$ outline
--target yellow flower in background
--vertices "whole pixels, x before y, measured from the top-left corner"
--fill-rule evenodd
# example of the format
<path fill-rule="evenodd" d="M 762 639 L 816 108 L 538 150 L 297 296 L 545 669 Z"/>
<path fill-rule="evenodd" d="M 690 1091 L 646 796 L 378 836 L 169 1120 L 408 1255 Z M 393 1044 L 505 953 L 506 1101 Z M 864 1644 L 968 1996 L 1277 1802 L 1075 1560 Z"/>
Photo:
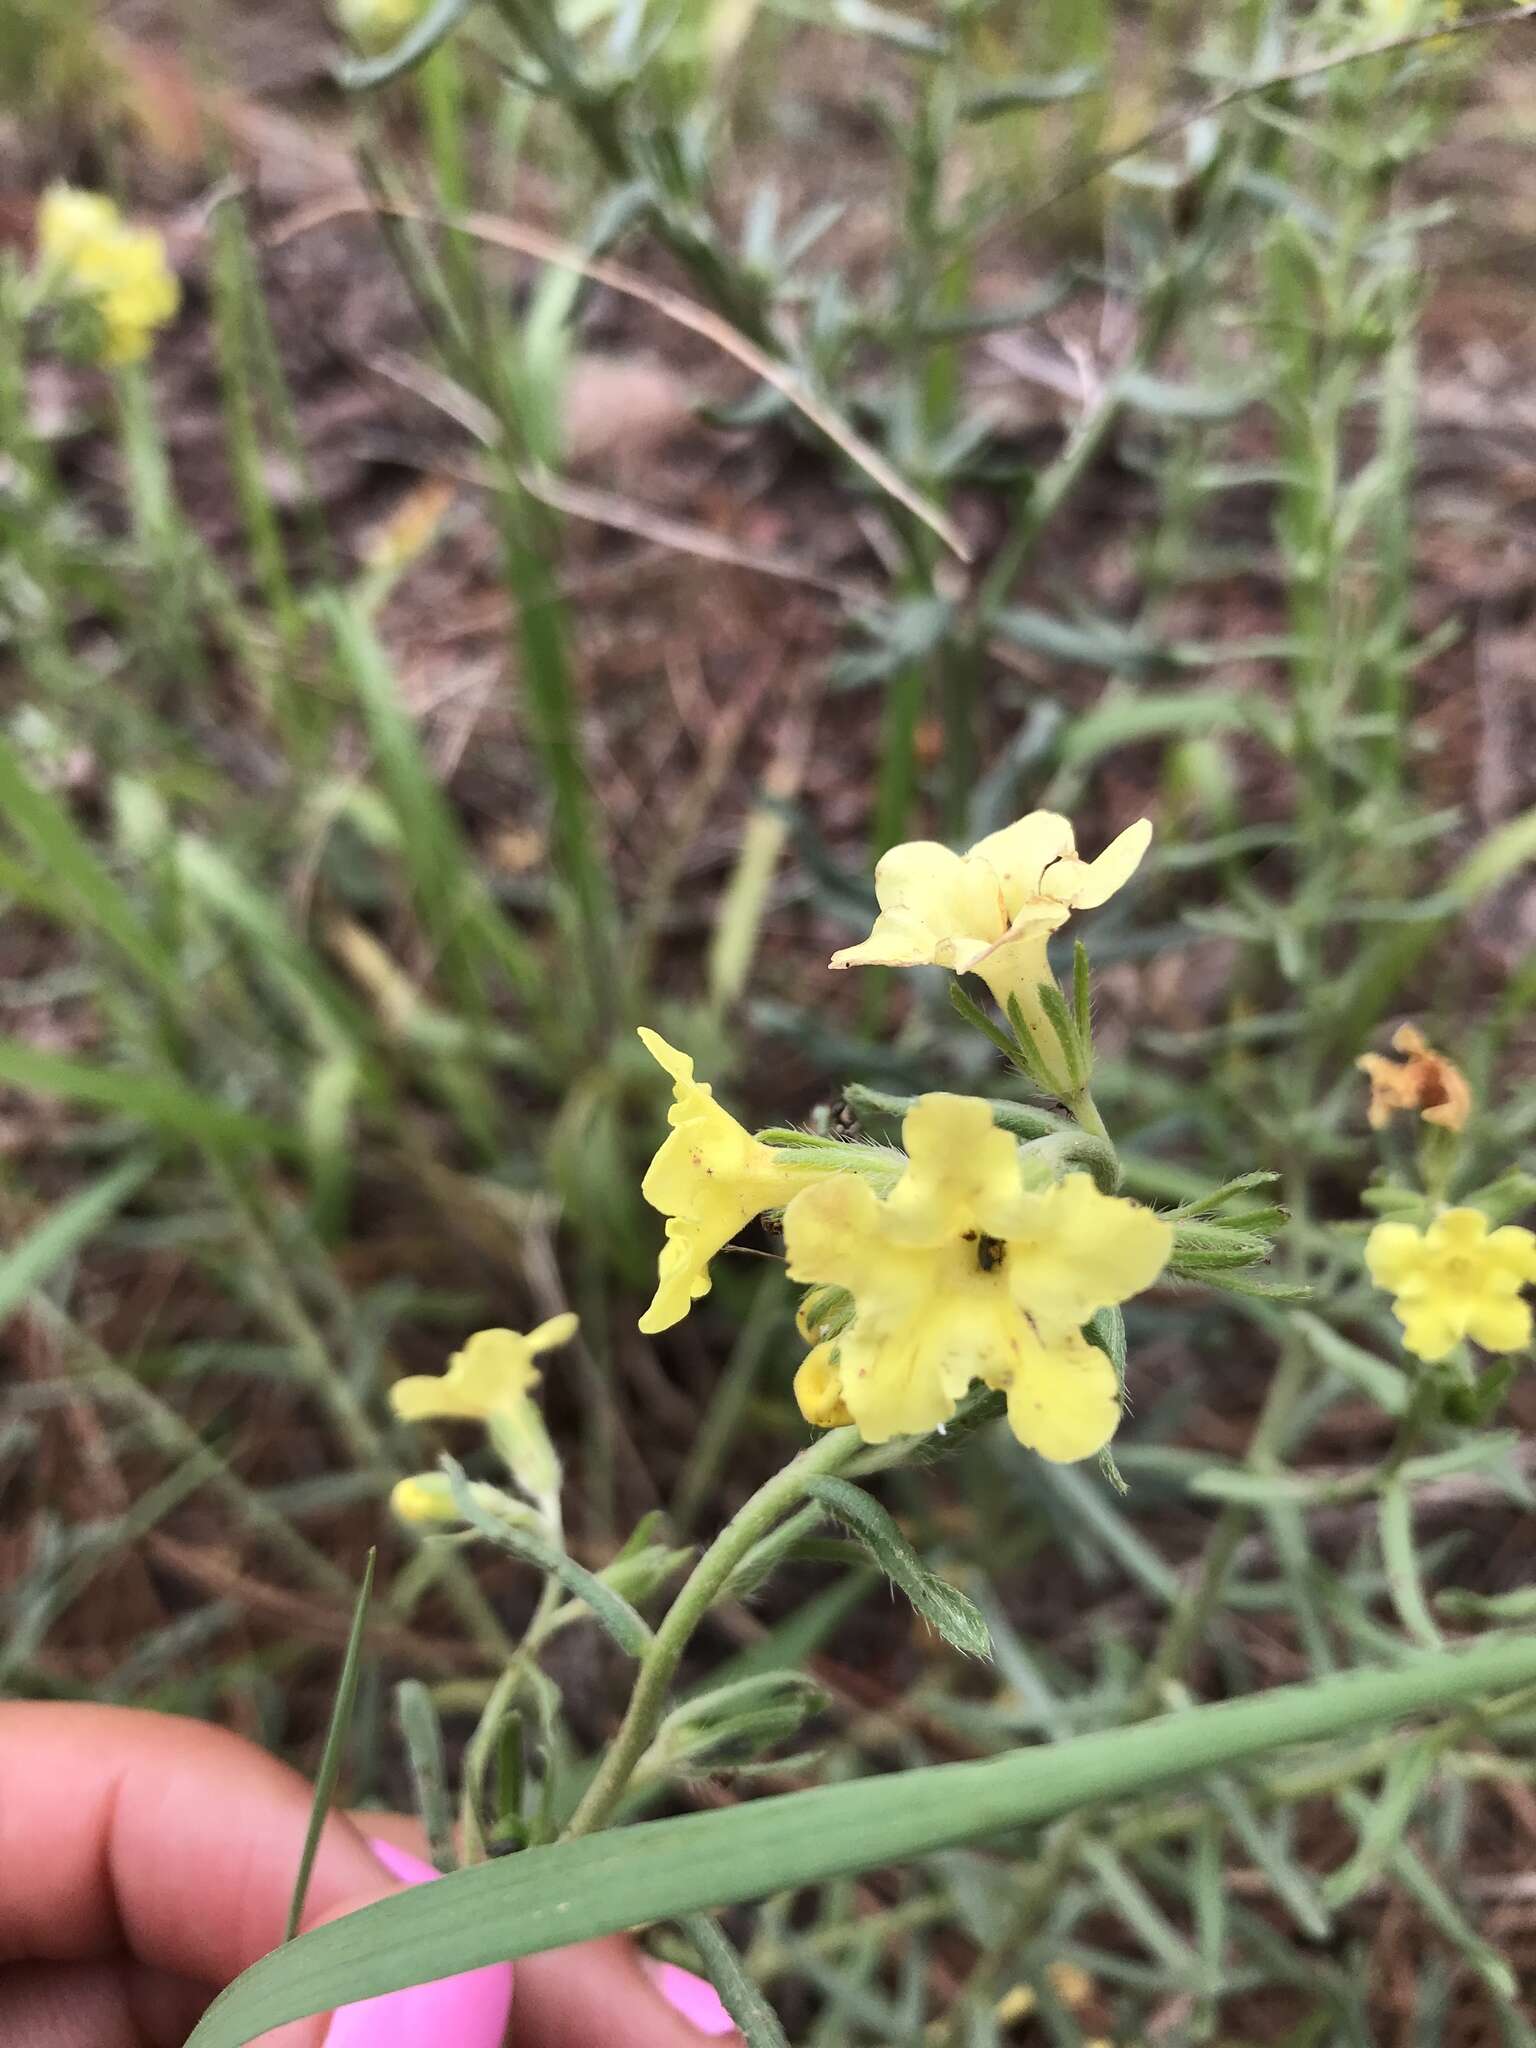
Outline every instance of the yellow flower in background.
<path fill-rule="evenodd" d="M 1005 1013 L 1010 995 L 1017 997 L 1048 1058 L 1053 1039 L 1038 1000 L 1038 987 L 1050 979 L 1046 942 L 1076 911 L 1099 907 L 1126 884 L 1145 854 L 1153 828 L 1145 819 L 1126 829 L 1090 864 L 1078 858 L 1071 821 L 1040 810 L 981 840 L 962 856 L 933 841 L 909 842 L 890 849 L 876 865 L 875 884 L 880 913 L 867 940 L 833 954 L 830 967 L 931 965 L 981 976 Z"/>
<path fill-rule="evenodd" d="M 154 332 L 174 317 L 180 305 L 180 285 L 168 262 L 163 238 L 154 230 L 129 227 L 110 198 L 57 184 L 46 193 L 38 209 L 37 232 L 40 267 L 51 288 L 89 302 L 101 321 L 103 360 L 120 365 L 140 360 L 147 354 Z"/>
<path fill-rule="evenodd" d="M 1490 1230 L 1488 1219 L 1480 1210 L 1463 1207 L 1446 1210 L 1422 1232 L 1403 1221 L 1382 1221 L 1372 1230 L 1365 1248 L 1366 1263 L 1374 1283 L 1394 1296 L 1394 1312 L 1403 1326 L 1404 1348 L 1428 1363 L 1444 1360 L 1468 1336 L 1489 1352 L 1516 1352 L 1531 1343 L 1533 1318 L 1520 1290 L 1536 1281 L 1536 1232 L 1512 1224 Z"/>
<path fill-rule="evenodd" d="M 467 1517 L 455 1498 L 449 1478 L 444 1473 L 432 1472 L 404 1477 L 393 1487 L 389 1503 L 395 1516 L 407 1526 L 424 1529 L 464 1525 Z M 532 1511 L 497 1488 L 477 1480 L 468 1487 L 470 1497 L 480 1509 L 514 1526 L 537 1526 Z"/>
<path fill-rule="evenodd" d="M 1006 1391 L 1011 1428 L 1022 1443 L 1054 1462 L 1076 1461 L 1103 1449 L 1118 1424 L 1120 1405 L 1114 1368 L 1080 1329 L 1096 1310 L 1122 1301 L 1153 1283 L 1173 1247 L 1171 1226 L 1134 1202 L 1102 1194 L 1086 1175 L 1073 1175 L 1041 1192 L 1026 1190 L 1015 1139 L 994 1125 L 988 1105 L 975 1099 L 932 1093 L 913 1106 L 902 1125 L 910 1164 L 889 1195 L 881 1199 L 864 1180 L 842 1173 L 800 1191 L 786 1209 L 784 1223 L 791 1279 L 849 1289 L 855 1309 L 848 1327 L 816 1347 L 799 1370 L 795 1394 L 813 1424 L 840 1405 L 869 1442 L 925 1432 L 942 1425 L 975 1379 Z"/>
<path fill-rule="evenodd" d="M 674 1082 L 674 1102 L 667 1116 L 672 1130 L 654 1157 L 642 1183 L 643 1197 L 667 1218 L 656 1293 L 639 1324 L 641 1332 L 658 1333 L 684 1319 L 693 1302 L 709 1292 L 709 1262 L 748 1222 L 767 1209 L 781 1207 L 818 1170 L 785 1164 L 783 1156 L 754 1137 L 714 1100 L 711 1085 L 694 1079 L 693 1060 L 644 1026 L 637 1035 Z"/>
<path fill-rule="evenodd" d="M 578 1316 L 567 1311 L 545 1322 L 526 1335 L 503 1328 L 478 1331 L 451 1359 L 445 1374 L 409 1376 L 395 1383 L 390 1396 L 395 1412 L 404 1420 L 461 1419 L 487 1421 L 502 1411 L 513 1409 L 529 1396 L 541 1377 L 533 1359 L 570 1341 L 578 1327 Z"/>
<path fill-rule="evenodd" d="M 449 1482 L 443 1474 L 428 1473 L 406 1477 L 396 1483 L 390 1497 L 391 1510 L 400 1521 L 412 1527 L 433 1527 L 461 1522 L 464 1518 L 453 1497 Z"/>
<path fill-rule="evenodd" d="M 558 1527 L 560 1511 L 561 1467 L 542 1414 L 532 1396 L 542 1377 L 534 1359 L 571 1341 L 579 1327 L 577 1315 L 565 1311 L 525 1334 L 505 1329 L 479 1331 L 451 1358 L 445 1374 L 410 1376 L 395 1383 L 390 1396 L 394 1411 L 404 1420 L 461 1419 L 484 1423 L 493 1447 L 521 1488 L 538 1503 L 547 1520 Z M 411 1493 L 402 1498 L 397 1488 L 394 1508 L 405 1520 L 443 1519 L 426 1513 L 425 1496 Z M 437 1487 L 430 1477 L 421 1483 Z"/>
<path fill-rule="evenodd" d="M 426 11 L 427 0 L 335 0 L 335 12 L 339 26 L 360 48 L 381 51 L 398 42 L 404 34 Z"/>
<path fill-rule="evenodd" d="M 1417 1111 L 1425 1122 L 1457 1131 L 1464 1129 L 1472 1107 L 1471 1089 L 1460 1069 L 1445 1056 L 1433 1050 L 1417 1027 L 1407 1022 L 1396 1030 L 1391 1045 L 1404 1058 L 1397 1060 L 1379 1054 L 1364 1054 L 1354 1063 L 1370 1080 L 1368 1119 L 1373 1130 L 1385 1127 L 1397 1111 Z"/>

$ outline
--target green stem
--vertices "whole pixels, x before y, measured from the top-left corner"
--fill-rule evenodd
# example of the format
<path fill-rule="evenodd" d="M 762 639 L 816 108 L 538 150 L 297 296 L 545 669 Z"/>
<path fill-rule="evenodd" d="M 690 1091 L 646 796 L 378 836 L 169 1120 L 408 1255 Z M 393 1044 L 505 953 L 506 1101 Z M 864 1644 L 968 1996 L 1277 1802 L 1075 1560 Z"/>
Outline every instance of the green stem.
<path fill-rule="evenodd" d="M 557 1581 L 546 1578 L 542 1586 L 536 1608 L 522 1640 L 491 1689 L 465 1750 L 460 1807 L 461 1856 L 466 1864 L 485 1859 L 486 1846 L 481 1821 L 483 1788 L 498 1735 L 507 1712 L 515 1699 L 529 1665 L 551 1633 L 553 1617 L 562 1610 L 561 1589 Z"/>
<path fill-rule="evenodd" d="M 706 1550 L 670 1608 L 640 1666 L 634 1690 L 618 1732 L 565 1831 L 564 1840 L 587 1835 L 604 1826 L 612 1816 L 662 1720 L 671 1683 L 692 1636 L 744 1558 L 803 1499 L 808 1479 L 846 1466 L 864 1447 L 856 1429 L 834 1429 L 808 1448 L 752 1495 Z"/>
<path fill-rule="evenodd" d="M 1065 1098 L 1065 1105 L 1074 1119 L 1084 1131 L 1108 1144 L 1114 1144 L 1110 1133 L 1089 1089 L 1085 1087 L 1078 1092 Z"/>

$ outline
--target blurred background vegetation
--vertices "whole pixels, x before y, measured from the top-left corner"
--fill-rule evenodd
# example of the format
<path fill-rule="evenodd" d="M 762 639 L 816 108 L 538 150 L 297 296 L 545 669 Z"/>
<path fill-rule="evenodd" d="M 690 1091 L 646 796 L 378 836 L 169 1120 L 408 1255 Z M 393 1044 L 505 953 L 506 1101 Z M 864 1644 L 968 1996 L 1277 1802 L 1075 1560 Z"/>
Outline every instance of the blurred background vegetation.
<path fill-rule="evenodd" d="M 1033 1462 L 1004 1436 L 885 1489 L 913 1539 L 983 1607 L 998 1655 L 980 1668 L 939 1646 L 844 1544 L 820 1538 L 767 1598 L 716 1617 L 717 1677 L 802 1662 L 821 1685 L 823 1773 L 986 1754 L 1170 1702 L 1401 1655 L 1463 1621 L 1529 1613 L 1533 1388 L 1516 1383 L 1496 1430 L 1429 1445 L 1389 1515 L 1350 1481 L 1390 1445 L 1406 1400 L 1393 1319 L 1361 1274 L 1362 1193 L 1382 1165 L 1352 1061 L 1409 1012 L 1470 1072 L 1469 1187 L 1509 1167 L 1536 1130 L 1536 699 L 1531 692 L 1534 27 L 1470 32 L 1430 0 L 1043 0 L 888 6 L 865 0 L 443 0 L 353 44 L 314 3 L 10 0 L 0 19 L 0 236 L 24 266 L 37 197 L 54 178 L 109 191 L 165 233 L 185 300 L 147 368 L 105 377 L 15 323 L 0 339 L 0 1306 L 0 1690 L 134 1701 L 221 1719 L 313 1767 L 367 1546 L 384 1550 L 353 1750 L 351 1797 L 408 1800 L 389 1725 L 392 1685 L 422 1679 L 453 1740 L 535 1592 L 515 1563 L 475 1569 L 381 1527 L 388 1488 L 421 1457 L 382 1399 L 400 1371 L 433 1371 L 470 1329 L 580 1310 L 583 1340 L 548 1376 L 576 1556 L 599 1563 L 654 1509 L 679 1541 L 712 1528 L 805 1434 L 788 1391 L 798 1348 L 771 1238 L 745 1243 L 698 1314 L 658 1344 L 636 1334 L 660 1231 L 637 1191 L 665 1101 L 633 1026 L 656 1024 L 749 1116 L 838 1122 L 844 1086 L 1011 1088 L 935 989 L 823 973 L 826 954 L 867 928 L 873 857 L 903 836 L 966 842 L 1040 804 L 1071 813 L 1088 854 L 1144 812 L 1158 827 L 1143 879 L 1093 920 L 1103 1108 L 1142 1198 L 1175 1202 L 1255 1165 L 1277 1169 L 1289 1221 L 1276 1280 L 1313 1290 L 1299 1312 L 1248 1286 L 1137 1302 L 1123 1503 L 1091 1472 Z M 738 1917 L 748 1959 L 801 2041 L 1532 2042 L 1536 1756 L 1530 1705 L 1213 1782 L 1025 1858 L 966 1852 Z M 541 1768 L 577 1776 L 626 1696 L 619 1653 L 577 1629 L 548 1658 L 568 1719 Z M 733 1800 L 743 1783 L 707 1755 L 680 1769 L 675 1799 Z"/>

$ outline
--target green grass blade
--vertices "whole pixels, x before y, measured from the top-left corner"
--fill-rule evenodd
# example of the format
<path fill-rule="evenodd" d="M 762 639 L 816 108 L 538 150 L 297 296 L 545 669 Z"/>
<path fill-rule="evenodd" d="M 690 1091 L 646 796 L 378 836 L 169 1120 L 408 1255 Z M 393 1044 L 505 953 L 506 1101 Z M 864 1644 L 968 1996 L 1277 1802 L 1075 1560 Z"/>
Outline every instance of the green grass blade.
<path fill-rule="evenodd" d="M 341 1673 L 317 1776 L 308 1826 L 285 1925 L 284 1942 L 291 1941 L 297 1935 L 316 1854 L 339 1774 L 355 1703 L 363 1642 L 377 1559 L 377 1550 L 370 1549 L 352 1620 Z"/>
<path fill-rule="evenodd" d="M 11 1315 L 18 1306 L 122 1207 L 153 1170 L 155 1160 L 138 1155 L 126 1161 L 59 1206 L 0 1257 L 0 1324 Z"/>
<path fill-rule="evenodd" d="M 303 1138 L 296 1132 L 212 1100 L 166 1077 L 104 1067 L 40 1050 L 15 1039 L 0 1037 L 0 1084 L 122 1114 L 146 1126 L 217 1148 L 231 1145 L 302 1154 Z"/>
<path fill-rule="evenodd" d="M 1258 1757 L 1287 1744 L 1317 1739 L 1536 1682 L 1536 1636 L 1514 1636 L 1423 1657 L 1401 1668 L 1361 1672 L 1169 1715 L 1126 1729 L 1088 1735 L 984 1762 L 932 1766 L 614 1830 L 475 1867 L 318 1929 L 252 1968 L 216 2000 L 190 2038 L 189 2048 L 240 2048 L 267 2029 L 362 1998 L 666 1917 L 674 1918 L 936 1851 Z"/>
<path fill-rule="evenodd" d="M 707 1974 L 749 2048 L 789 2048 L 788 2040 L 774 2011 L 749 1974 L 733 1945 L 715 1920 L 706 1914 L 688 1915 L 681 1924 L 698 1953 Z"/>
<path fill-rule="evenodd" d="M 13 745 L 0 734 L 0 815 L 40 861 L 54 890 L 65 890 L 89 925 L 127 957 L 150 984 L 165 992 L 178 988 L 180 979 L 174 962 L 156 944 L 125 893 L 98 860 L 65 807 L 33 783 Z"/>

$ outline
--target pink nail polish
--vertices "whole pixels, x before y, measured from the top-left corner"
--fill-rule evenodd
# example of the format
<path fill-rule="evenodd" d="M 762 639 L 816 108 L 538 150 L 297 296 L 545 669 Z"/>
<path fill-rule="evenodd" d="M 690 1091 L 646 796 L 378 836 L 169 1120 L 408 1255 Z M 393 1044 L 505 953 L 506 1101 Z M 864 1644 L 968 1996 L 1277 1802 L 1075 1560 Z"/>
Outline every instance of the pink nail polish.
<path fill-rule="evenodd" d="M 713 1987 L 701 1977 L 676 1965 L 644 1958 L 646 1970 L 667 2002 L 702 2034 L 709 2037 L 721 2037 L 735 2032 L 735 2024 Z"/>
<path fill-rule="evenodd" d="M 511 1964 L 497 1964 L 459 1976 L 417 1986 L 338 2009 L 326 2034 L 325 2048 L 447 2048 L 502 2048 L 512 2005 L 513 1973 Z M 432 1867 L 381 1839 L 370 1839 L 369 1847 L 390 1874 L 406 1885 L 427 1882 L 440 1875 Z"/>

